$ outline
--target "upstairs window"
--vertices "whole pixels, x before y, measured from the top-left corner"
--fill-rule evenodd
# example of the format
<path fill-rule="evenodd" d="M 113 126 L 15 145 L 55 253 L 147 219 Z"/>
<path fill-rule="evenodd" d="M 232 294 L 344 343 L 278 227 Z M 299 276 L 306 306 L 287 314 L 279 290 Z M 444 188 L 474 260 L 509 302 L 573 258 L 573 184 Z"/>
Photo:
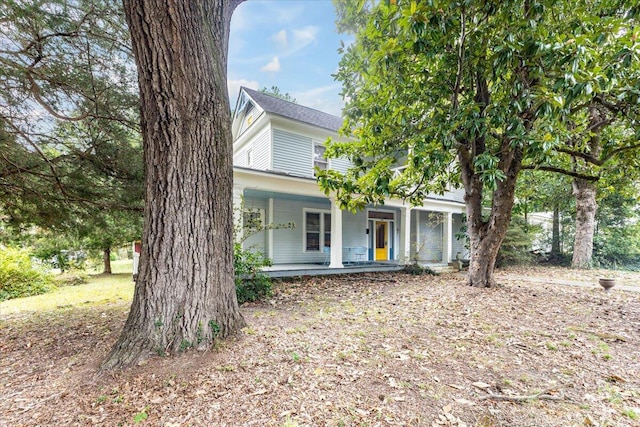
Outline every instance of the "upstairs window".
<path fill-rule="evenodd" d="M 313 156 L 314 176 L 315 174 L 315 168 L 319 168 L 321 170 L 327 170 L 328 163 L 324 156 L 325 156 L 326 148 L 323 143 L 318 141 L 314 141 L 313 146 Z"/>

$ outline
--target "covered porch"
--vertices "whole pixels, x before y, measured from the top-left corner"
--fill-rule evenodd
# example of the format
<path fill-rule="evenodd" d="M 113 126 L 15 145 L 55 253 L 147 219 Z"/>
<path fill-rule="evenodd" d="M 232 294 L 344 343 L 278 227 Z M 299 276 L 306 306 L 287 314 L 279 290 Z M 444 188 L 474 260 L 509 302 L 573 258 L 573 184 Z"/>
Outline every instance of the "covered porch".
<path fill-rule="evenodd" d="M 462 223 L 462 212 L 465 206 L 458 202 L 438 199 L 427 200 L 424 206 L 412 207 L 399 200 L 389 199 L 382 205 L 372 205 L 356 213 L 341 210 L 333 198 L 324 196 L 313 179 L 261 171 L 243 170 L 235 172 L 234 193 L 235 204 L 244 204 L 244 215 L 262 224 L 271 225 L 266 229 L 256 233 L 243 242 L 245 249 L 250 247 L 271 259 L 274 265 L 266 270 L 274 277 L 321 274 L 338 274 L 338 270 L 347 269 L 343 273 L 351 272 L 400 270 L 406 264 L 417 263 L 427 266 L 447 266 L 455 257 L 456 250 L 455 235 Z M 438 217 L 437 232 L 427 233 L 427 217 L 432 223 L 434 215 Z M 295 224 L 295 227 L 278 227 L 278 224 Z"/>

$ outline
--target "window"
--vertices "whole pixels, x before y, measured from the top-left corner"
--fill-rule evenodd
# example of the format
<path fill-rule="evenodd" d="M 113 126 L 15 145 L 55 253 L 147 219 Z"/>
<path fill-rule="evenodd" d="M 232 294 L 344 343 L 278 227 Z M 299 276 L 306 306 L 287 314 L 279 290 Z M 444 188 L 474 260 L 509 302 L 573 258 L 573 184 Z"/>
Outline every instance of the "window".
<path fill-rule="evenodd" d="M 253 165 L 253 150 L 254 149 L 250 148 L 246 151 L 246 161 L 247 167 L 252 167 Z"/>
<path fill-rule="evenodd" d="M 331 247 L 331 217 L 330 213 L 319 211 L 304 210 L 304 244 L 305 252 L 321 252 L 323 246 Z"/>
<path fill-rule="evenodd" d="M 322 170 L 327 170 L 328 163 L 324 156 L 326 151 L 326 148 L 323 143 L 318 141 L 313 141 L 313 166 Z M 314 176 L 315 174 L 315 169 L 314 170 Z"/>
<path fill-rule="evenodd" d="M 263 211 L 260 209 L 250 209 L 243 212 L 243 228 L 247 230 L 261 230 L 263 226 Z"/>

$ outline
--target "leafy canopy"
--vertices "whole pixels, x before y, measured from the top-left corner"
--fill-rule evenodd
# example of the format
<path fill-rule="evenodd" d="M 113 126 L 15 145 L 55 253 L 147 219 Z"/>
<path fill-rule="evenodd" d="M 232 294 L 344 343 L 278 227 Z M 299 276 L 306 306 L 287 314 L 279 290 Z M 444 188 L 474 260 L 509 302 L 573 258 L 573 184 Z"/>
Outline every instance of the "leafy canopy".
<path fill-rule="evenodd" d="M 442 192 L 461 179 L 473 185 L 467 188 L 467 196 L 487 190 L 492 194 L 512 191 L 503 185 L 508 176 L 516 177 L 522 168 L 565 167 L 554 162 L 574 134 L 588 132 L 588 114 L 580 107 L 585 103 L 623 100 L 628 109 L 637 108 L 638 92 L 638 44 L 637 7 L 618 1 L 508 1 L 422 2 L 397 0 L 380 2 L 366 9 L 368 19 L 363 23 L 359 19 L 355 42 L 342 50 L 343 56 L 336 77 L 343 85 L 343 95 L 346 99 L 344 133 L 354 138 L 355 142 L 330 144 L 327 157 L 347 156 L 352 162 L 352 168 L 345 174 L 330 170 L 320 174 L 320 183 L 327 192 L 335 191 L 343 206 L 356 209 L 367 203 L 379 203 L 389 196 L 397 196 L 418 204 L 431 192 Z M 609 138 L 604 154 L 631 142 L 629 138 Z M 358 7 L 355 3 L 342 2 L 341 17 L 355 16 L 343 10 Z M 564 172 L 590 178 L 589 171 L 572 170 L 570 165 Z M 637 122 L 631 119 L 624 126 L 637 132 Z M 497 202 L 494 196 L 485 199 Z"/>

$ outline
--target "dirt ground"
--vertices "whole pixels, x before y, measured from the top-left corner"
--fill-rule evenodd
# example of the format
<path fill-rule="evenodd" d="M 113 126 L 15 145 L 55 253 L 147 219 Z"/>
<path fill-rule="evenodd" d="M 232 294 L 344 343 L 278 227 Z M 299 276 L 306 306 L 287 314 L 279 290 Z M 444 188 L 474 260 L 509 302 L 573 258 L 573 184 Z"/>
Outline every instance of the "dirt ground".
<path fill-rule="evenodd" d="M 553 283 L 559 280 L 592 281 L 591 277 L 565 277 L 569 270 L 541 269 L 500 271 L 501 288 L 482 290 L 467 287 L 462 273 L 434 277 L 393 274 L 312 278 L 279 284 L 271 301 L 241 307 L 249 325 L 241 336 L 205 353 L 191 352 L 173 357 L 155 356 L 137 368 L 100 377 L 94 373 L 122 328 L 128 307 L 124 304 L 99 307 L 62 308 L 51 314 L 0 316 L 0 426 L 314 426 L 537 426 L 640 426 L 640 293 L 617 290 L 612 291 Z M 640 274 L 619 279 L 637 284 Z M 545 278 L 549 283 L 534 282 L 531 278 Z"/>

